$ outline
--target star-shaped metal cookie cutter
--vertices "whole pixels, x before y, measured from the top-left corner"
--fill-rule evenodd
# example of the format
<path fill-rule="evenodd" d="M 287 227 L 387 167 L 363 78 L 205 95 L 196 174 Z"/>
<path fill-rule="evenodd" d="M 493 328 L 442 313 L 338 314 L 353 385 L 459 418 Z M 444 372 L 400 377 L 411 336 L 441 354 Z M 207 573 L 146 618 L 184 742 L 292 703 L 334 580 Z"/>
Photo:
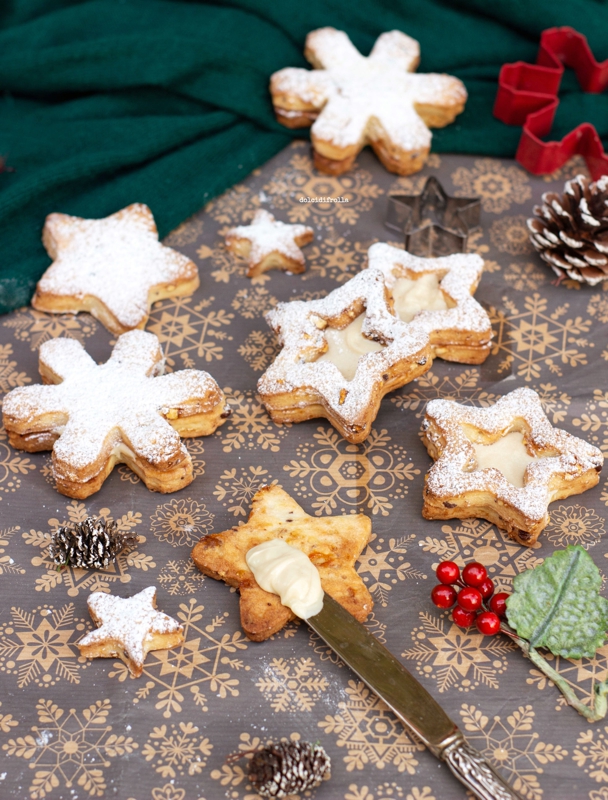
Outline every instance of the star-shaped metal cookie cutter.
<path fill-rule="evenodd" d="M 426 257 L 437 257 L 466 251 L 469 232 L 480 225 L 480 197 L 453 197 L 448 195 L 436 177 L 430 176 L 427 180 L 420 195 L 389 195 L 387 215 L 385 222 L 386 228 L 405 234 L 405 250 L 417 256 Z"/>

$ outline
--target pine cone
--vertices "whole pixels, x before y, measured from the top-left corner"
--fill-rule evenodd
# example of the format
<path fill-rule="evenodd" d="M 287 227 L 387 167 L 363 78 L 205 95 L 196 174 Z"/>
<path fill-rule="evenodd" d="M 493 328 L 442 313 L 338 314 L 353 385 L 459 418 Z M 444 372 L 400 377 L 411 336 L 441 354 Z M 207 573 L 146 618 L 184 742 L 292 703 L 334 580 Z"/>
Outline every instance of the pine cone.
<path fill-rule="evenodd" d="M 561 280 L 566 277 L 593 285 L 608 279 L 608 176 L 603 176 L 596 183 L 581 175 L 565 183 L 565 193 L 561 196 L 555 193 L 546 193 L 542 195 L 543 205 L 534 207 L 535 218 L 527 219 L 531 242 Z"/>
<path fill-rule="evenodd" d="M 250 761 L 248 775 L 250 783 L 257 792 L 264 797 L 281 798 L 291 794 L 299 793 L 319 785 L 331 764 L 330 759 L 322 746 L 305 742 L 294 741 L 271 744 L 257 751 Z"/>
<path fill-rule="evenodd" d="M 59 566 L 71 566 L 85 568 L 105 568 L 125 547 L 134 547 L 138 539 L 136 534 L 119 532 L 115 521 L 87 517 L 83 522 L 60 527 L 52 534 L 52 540 L 49 546 L 49 554 L 52 561 Z"/>

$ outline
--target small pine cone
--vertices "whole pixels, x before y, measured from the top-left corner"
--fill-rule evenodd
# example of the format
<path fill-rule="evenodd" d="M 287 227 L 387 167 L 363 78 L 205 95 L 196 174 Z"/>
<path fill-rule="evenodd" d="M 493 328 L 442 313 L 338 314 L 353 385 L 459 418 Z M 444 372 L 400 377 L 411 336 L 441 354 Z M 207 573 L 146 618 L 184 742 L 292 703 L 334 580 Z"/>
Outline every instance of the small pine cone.
<path fill-rule="evenodd" d="M 254 789 L 263 797 L 282 798 L 288 795 L 303 792 L 307 789 L 318 786 L 331 766 L 330 758 L 322 746 L 306 742 L 292 741 L 268 745 L 255 753 L 249 763 L 248 778 Z"/>
<path fill-rule="evenodd" d="M 531 242 L 561 280 L 566 277 L 593 285 L 608 279 L 608 176 L 601 177 L 596 183 L 581 175 L 565 183 L 565 194 L 547 193 L 542 195 L 543 205 L 533 207 L 535 217 L 527 220 Z"/>
<path fill-rule="evenodd" d="M 105 568 L 124 548 L 135 546 L 138 536 L 130 533 L 122 533 L 118 531 L 116 521 L 87 517 L 83 522 L 60 527 L 53 533 L 49 547 L 49 554 L 52 561 L 59 566 L 71 566 L 83 568 Z"/>

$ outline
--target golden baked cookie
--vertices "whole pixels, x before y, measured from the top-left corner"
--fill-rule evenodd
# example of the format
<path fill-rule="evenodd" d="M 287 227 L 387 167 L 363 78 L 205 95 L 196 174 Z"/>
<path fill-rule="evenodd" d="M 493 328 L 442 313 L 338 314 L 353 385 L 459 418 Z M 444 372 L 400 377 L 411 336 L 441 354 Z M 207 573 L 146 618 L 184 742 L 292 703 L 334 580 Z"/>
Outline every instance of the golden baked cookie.
<path fill-rule="evenodd" d="M 120 334 L 132 329 L 145 327 L 152 303 L 169 297 L 189 295 L 199 287 L 198 268 L 189 258 L 159 242 L 157 229 L 151 210 L 145 205 L 135 203 L 103 219 L 87 219 L 56 213 L 47 216 L 43 231 L 43 243 L 53 262 L 40 279 L 31 302 L 32 306 L 39 311 L 57 313 L 88 311 L 113 333 Z"/>
<path fill-rule="evenodd" d="M 231 412 L 218 385 L 208 373 L 196 370 L 182 370 L 163 376 L 164 358 L 158 339 L 151 333 L 135 330 L 120 336 L 106 364 L 97 365 L 77 340 L 63 338 L 48 340 L 39 349 L 39 370 L 45 385 L 19 387 L 6 394 L 3 405 L 3 422 L 12 446 L 30 452 L 53 449 L 52 470 L 58 491 L 70 497 L 83 499 L 99 490 L 116 463 L 126 463 L 152 491 L 173 492 L 187 486 L 193 479 L 192 460 L 180 438 L 210 435 Z"/>
<path fill-rule="evenodd" d="M 92 619 L 98 627 L 87 634 L 77 643 L 81 656 L 88 659 L 99 658 L 119 658 L 125 663 L 133 677 L 141 676 L 146 655 L 150 651 L 162 649 L 170 649 L 183 643 L 184 639 L 183 627 L 178 621 L 163 613 L 156 610 L 156 589 L 153 585 L 128 598 L 122 598 L 100 591 L 90 594 L 87 603 Z"/>
<path fill-rule="evenodd" d="M 318 569 L 323 589 L 360 621 L 364 620 L 373 609 L 373 601 L 364 583 L 355 570 L 355 563 L 371 537 L 371 520 L 360 514 L 334 517 L 311 517 L 281 488 L 273 485 L 263 487 L 253 496 L 251 511 L 247 523 L 223 532 L 203 537 L 192 551 L 192 557 L 199 570 L 210 577 L 223 581 L 239 590 L 241 624 L 247 636 L 254 641 L 263 641 L 278 631 L 295 616 L 290 609 L 282 605 L 279 597 L 260 588 L 248 566 L 245 557 L 251 548 L 271 539 L 280 538 L 290 545 L 304 552 Z"/>
<path fill-rule="evenodd" d="M 312 228 L 299 224 L 287 224 L 275 219 L 273 215 L 260 208 L 255 214 L 251 224 L 238 226 L 227 231 L 225 235 L 225 244 L 229 251 L 246 259 L 248 263 L 247 277 L 256 277 L 273 268 L 279 269 L 296 274 L 305 272 L 305 256 L 300 248 L 313 240 L 314 234 Z"/>
<path fill-rule="evenodd" d="M 442 399 L 429 401 L 423 423 L 423 441 L 435 462 L 426 475 L 422 514 L 426 519 L 484 518 L 503 529 L 520 544 L 532 546 L 549 521 L 548 505 L 553 501 L 586 491 L 597 484 L 604 460 L 601 451 L 585 441 L 551 425 L 544 412 L 539 396 L 530 388 L 520 388 L 500 398 L 492 407 L 477 408 Z"/>
<path fill-rule="evenodd" d="M 464 109 L 467 93 L 463 83 L 455 77 L 443 74 L 414 74 L 420 59 L 420 49 L 417 41 L 398 30 L 381 33 L 368 57 L 362 56 L 344 32 L 328 27 L 308 33 L 304 54 L 314 69 L 286 68 L 273 74 L 269 85 L 277 121 L 291 128 L 310 126 L 315 166 L 320 172 L 337 175 L 350 170 L 358 154 L 365 145 L 370 145 L 387 170 L 404 176 L 421 170 L 429 153 L 431 140 L 430 127 L 446 127 Z"/>

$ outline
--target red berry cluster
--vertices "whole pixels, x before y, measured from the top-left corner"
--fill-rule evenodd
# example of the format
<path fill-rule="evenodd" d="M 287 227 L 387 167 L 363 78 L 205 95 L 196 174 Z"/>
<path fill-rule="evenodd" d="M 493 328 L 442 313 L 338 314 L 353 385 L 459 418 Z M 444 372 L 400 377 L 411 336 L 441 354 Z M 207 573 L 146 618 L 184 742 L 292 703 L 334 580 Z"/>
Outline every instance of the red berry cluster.
<path fill-rule="evenodd" d="M 457 563 L 450 561 L 444 561 L 439 564 L 436 570 L 437 577 L 440 582 L 431 592 L 432 601 L 439 608 L 448 609 L 457 604 L 451 613 L 454 623 L 466 629 L 475 623 L 480 633 L 487 635 L 494 635 L 500 631 L 500 618 L 505 616 L 508 594 L 503 592 L 494 594 L 494 584 L 487 574 L 486 568 L 478 562 L 471 563 L 463 568 L 462 575 Z M 461 587 L 459 592 L 455 589 L 455 585 Z"/>

